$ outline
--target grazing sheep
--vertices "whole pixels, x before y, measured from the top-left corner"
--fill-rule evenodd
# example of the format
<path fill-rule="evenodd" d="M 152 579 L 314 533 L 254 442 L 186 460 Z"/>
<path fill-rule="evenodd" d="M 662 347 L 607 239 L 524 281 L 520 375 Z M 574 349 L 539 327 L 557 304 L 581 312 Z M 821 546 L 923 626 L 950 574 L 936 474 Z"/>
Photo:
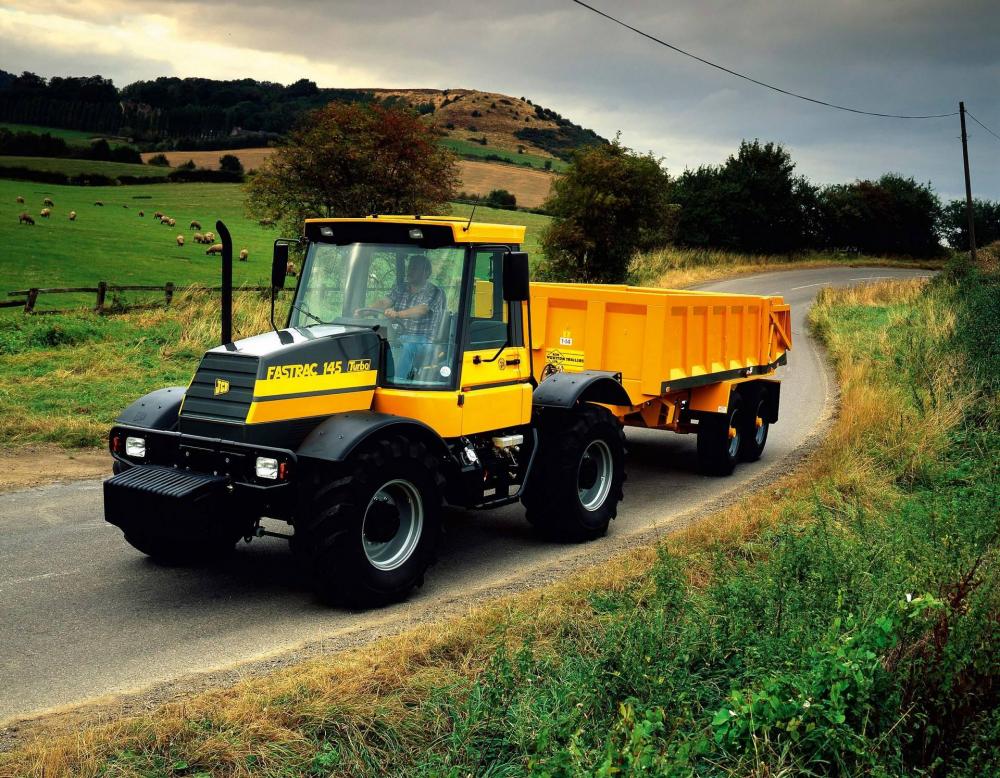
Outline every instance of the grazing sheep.
<path fill-rule="evenodd" d="M 184 244 L 185 240 L 183 235 L 177 235 L 176 238 L 177 245 L 180 247 L 184 246 Z"/>
<path fill-rule="evenodd" d="M 286 266 L 286 274 L 291 277 L 296 277 L 296 269 L 294 264 L 290 259 Z"/>
<path fill-rule="evenodd" d="M 170 220 L 170 217 L 164 215 L 160 217 L 160 223 L 164 225 L 168 225 Z"/>
<path fill-rule="evenodd" d="M 260 226 L 271 227 L 275 223 L 273 219 L 260 219 L 258 222 Z"/>
<path fill-rule="evenodd" d="M 205 235 L 206 242 L 211 243 L 215 242 L 215 234 L 211 231 L 207 231 Z"/>
<path fill-rule="evenodd" d="M 122 207 L 125 209 L 128 209 L 129 207 L 129 205 L 124 203 Z"/>
<path fill-rule="evenodd" d="M 17 196 L 16 199 L 16 203 L 20 204 L 24 204 L 25 200 L 23 196 Z"/>
<path fill-rule="evenodd" d="M 173 227 L 176 226 L 176 221 L 174 218 L 170 218 L 168 221 L 169 226 Z"/>
<path fill-rule="evenodd" d="M 50 207 L 54 207 L 54 203 L 52 199 L 48 197 L 47 197 L 43 199 L 43 205 L 46 206 Z"/>
<path fill-rule="evenodd" d="M 195 230 L 200 230 L 202 229 L 201 224 L 197 221 L 191 221 L 189 228 Z"/>
<path fill-rule="evenodd" d="M 208 255 L 221 254 L 223 248 L 223 244 L 214 244 L 207 249 L 205 253 Z"/>
<path fill-rule="evenodd" d="M 247 248 L 243 248 L 239 253 L 239 260 L 244 262 L 248 261 L 249 253 Z"/>
<path fill-rule="evenodd" d="M 165 216 L 164 215 L 163 213 L 159 211 L 155 211 L 153 215 L 154 220 L 155 219 L 161 219 Z"/>
<path fill-rule="evenodd" d="M 104 205 L 103 201 L 95 201 L 94 205 L 99 207 L 103 207 Z"/>
<path fill-rule="evenodd" d="M 142 210 L 141 209 L 138 213 L 139 217 L 144 217 L 144 211 Z"/>
<path fill-rule="evenodd" d="M 22 212 L 19 217 L 19 224 L 23 223 L 29 225 L 36 225 L 34 220 L 27 212 Z"/>
<path fill-rule="evenodd" d="M 200 244 L 203 242 L 204 238 L 203 234 L 199 233 L 194 233 L 193 238 L 194 242 Z"/>
<path fill-rule="evenodd" d="M 49 218 L 51 212 L 49 208 L 43 208 L 40 212 L 40 216 L 43 218 Z"/>
<path fill-rule="evenodd" d="M 68 215 L 69 220 L 71 221 L 75 221 L 77 216 L 76 212 L 74 211 L 70 211 Z"/>

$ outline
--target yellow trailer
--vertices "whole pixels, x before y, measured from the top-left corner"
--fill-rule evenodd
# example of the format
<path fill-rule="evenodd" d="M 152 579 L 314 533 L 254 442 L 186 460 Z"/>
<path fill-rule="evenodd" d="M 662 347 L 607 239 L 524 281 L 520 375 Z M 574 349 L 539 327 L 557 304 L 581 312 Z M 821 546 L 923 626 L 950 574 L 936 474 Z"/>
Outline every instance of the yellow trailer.
<path fill-rule="evenodd" d="M 232 244 L 224 225 L 216 225 L 223 242 L 223 344 L 207 352 L 188 387 L 166 387 L 137 400 L 120 415 L 108 436 L 116 475 L 105 483 L 105 515 L 135 548 L 156 557 L 174 560 L 231 551 L 237 539 L 275 533 L 261 527 L 261 517 L 286 520 L 295 531 L 288 538 L 317 591 L 326 599 L 364 606 L 400 599 L 422 581 L 440 532 L 442 504 L 481 509 L 522 502 L 527 519 L 550 538 L 577 542 L 604 535 L 624 496 L 626 425 L 696 434 L 699 459 L 707 472 L 721 475 L 762 454 L 770 424 L 778 419 L 779 385 L 774 375 L 791 346 L 789 309 L 780 298 L 612 286 L 529 283 L 523 227 L 480 223 L 444 217 L 382 216 L 365 218 L 308 220 L 301 239 L 275 242 L 271 287 L 283 287 L 290 243 L 299 245 L 305 258 L 285 326 L 234 342 L 228 329 Z"/>
<path fill-rule="evenodd" d="M 573 381 L 572 376 L 587 370 L 615 373 L 628 396 L 628 403 L 609 406 L 624 425 L 671 430 L 682 433 L 698 431 L 698 425 L 707 420 L 710 426 L 719 414 L 732 417 L 725 431 L 726 439 L 743 446 L 743 459 L 758 459 L 766 441 L 767 425 L 777 420 L 779 385 L 773 376 L 777 367 L 786 363 L 791 344 L 790 307 L 777 297 L 603 285 L 533 283 L 531 288 L 533 370 L 540 380 Z M 711 473 L 731 473 L 739 452 L 734 449 L 733 456 L 712 455 L 707 439 L 701 446 L 703 463 Z"/>

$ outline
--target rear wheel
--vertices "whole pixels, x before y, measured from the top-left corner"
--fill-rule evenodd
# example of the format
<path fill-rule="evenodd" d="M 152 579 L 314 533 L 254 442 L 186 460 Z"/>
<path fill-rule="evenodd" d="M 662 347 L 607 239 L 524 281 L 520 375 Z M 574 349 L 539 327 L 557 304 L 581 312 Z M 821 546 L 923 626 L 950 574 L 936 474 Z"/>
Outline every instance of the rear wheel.
<path fill-rule="evenodd" d="M 714 414 L 701 418 L 698 425 L 697 442 L 699 465 L 703 472 L 711 475 L 724 476 L 732 474 L 739 459 L 745 429 L 742 400 L 735 391 L 730 396 L 727 412 L 723 414 Z"/>
<path fill-rule="evenodd" d="M 324 601 L 355 607 L 372 607 L 400 600 L 422 582 L 440 532 L 441 492 L 437 463 L 424 445 L 399 437 L 377 442 L 332 471 L 316 474 L 316 490 L 303 516 L 296 524 L 292 550 L 304 560 L 311 584 Z"/>
<path fill-rule="evenodd" d="M 766 445 L 769 429 L 769 423 L 766 419 L 767 411 L 766 398 L 764 392 L 755 392 L 748 400 L 747 406 L 748 412 L 744 414 L 742 423 L 740 457 L 743 461 L 752 462 L 759 460 Z"/>
<path fill-rule="evenodd" d="M 528 520 L 542 532 L 553 539 L 566 542 L 580 542 L 600 537 L 606 533 L 610 520 L 616 517 L 618 504 L 623 498 L 625 440 L 622 426 L 609 411 L 598 406 L 585 404 L 577 408 L 561 412 L 549 412 L 548 416 L 539 420 L 539 452 L 522 500 Z"/>

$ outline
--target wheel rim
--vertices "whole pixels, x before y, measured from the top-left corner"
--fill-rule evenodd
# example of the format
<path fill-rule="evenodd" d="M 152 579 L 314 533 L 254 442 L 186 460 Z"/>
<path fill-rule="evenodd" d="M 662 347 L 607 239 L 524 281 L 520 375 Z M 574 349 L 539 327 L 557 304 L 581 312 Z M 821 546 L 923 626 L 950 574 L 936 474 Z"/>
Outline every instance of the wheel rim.
<path fill-rule="evenodd" d="M 375 493 L 367 505 L 362 526 L 362 539 L 365 555 L 371 565 L 380 570 L 387 571 L 397 569 L 410 558 L 418 545 L 422 532 L 424 514 L 421 496 L 418 489 L 408 481 L 396 479 L 383 484 Z"/>
<path fill-rule="evenodd" d="M 728 455 L 730 459 L 735 459 L 739 451 L 741 439 L 739 414 L 733 413 L 730 419 L 730 434 L 728 450 Z"/>
<path fill-rule="evenodd" d="M 604 440 L 594 440 L 585 448 L 579 464 L 577 478 L 578 495 L 582 506 L 589 511 L 593 511 L 599 508 L 605 501 L 610 491 L 613 477 L 613 460 L 610 448 Z"/>

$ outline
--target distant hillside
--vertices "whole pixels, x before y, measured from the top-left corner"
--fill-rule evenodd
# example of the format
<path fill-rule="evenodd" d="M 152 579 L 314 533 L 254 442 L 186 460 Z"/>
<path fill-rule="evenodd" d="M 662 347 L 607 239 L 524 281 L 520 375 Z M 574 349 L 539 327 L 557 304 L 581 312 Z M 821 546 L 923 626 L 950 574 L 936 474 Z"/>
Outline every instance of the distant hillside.
<path fill-rule="evenodd" d="M 245 79 L 223 81 L 210 79 L 165 77 L 132 83 L 120 89 L 100 76 L 43 79 L 29 72 L 17 76 L 0 70 L 0 121 L 131 137 L 146 150 L 214 150 L 270 145 L 291 129 L 302 113 L 333 101 L 366 102 L 408 106 L 420 113 L 447 144 L 463 156 L 504 160 L 536 167 L 561 168 L 555 161 L 546 166 L 546 160 L 565 160 L 578 147 L 607 142 L 593 132 L 530 100 L 474 90 L 372 89 L 322 89 L 306 78 L 289 85 Z"/>

